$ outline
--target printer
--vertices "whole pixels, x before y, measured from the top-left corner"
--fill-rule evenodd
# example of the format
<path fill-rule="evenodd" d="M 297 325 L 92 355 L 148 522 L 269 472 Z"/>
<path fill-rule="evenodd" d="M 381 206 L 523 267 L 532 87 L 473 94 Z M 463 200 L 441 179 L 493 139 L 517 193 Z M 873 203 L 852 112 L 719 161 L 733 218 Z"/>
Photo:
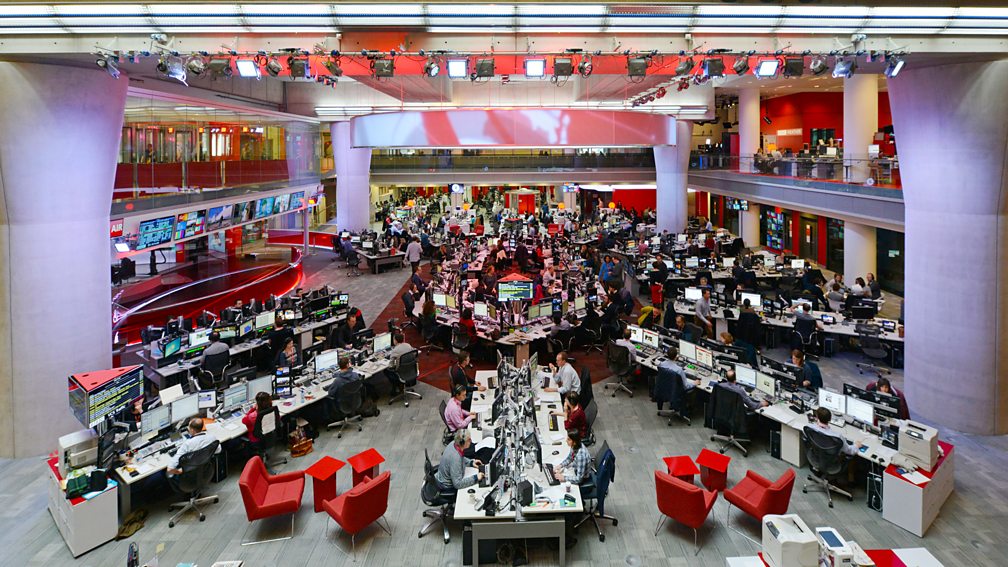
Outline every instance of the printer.
<path fill-rule="evenodd" d="M 854 554 L 852 549 L 842 537 L 837 532 L 834 528 L 828 527 L 819 527 L 815 530 L 820 550 L 820 564 L 824 567 L 854 567 Z"/>
<path fill-rule="evenodd" d="M 79 431 L 62 436 L 58 440 L 57 465 L 60 475 L 65 478 L 70 470 L 90 465 L 97 464 L 98 437 L 93 429 L 84 429 Z"/>
<path fill-rule="evenodd" d="M 762 522 L 762 541 L 763 557 L 771 567 L 817 567 L 819 563 L 819 547 L 815 534 L 798 515 L 792 514 L 785 515 L 765 515 Z"/>
<path fill-rule="evenodd" d="M 913 421 L 907 420 L 899 432 L 899 452 L 927 471 L 933 471 L 939 456 L 939 449 L 936 429 Z"/>

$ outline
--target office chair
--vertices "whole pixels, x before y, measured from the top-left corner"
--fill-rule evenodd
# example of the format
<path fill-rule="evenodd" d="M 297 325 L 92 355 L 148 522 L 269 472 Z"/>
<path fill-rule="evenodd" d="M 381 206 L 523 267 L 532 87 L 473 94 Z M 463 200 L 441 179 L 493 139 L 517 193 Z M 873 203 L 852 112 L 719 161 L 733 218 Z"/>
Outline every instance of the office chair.
<path fill-rule="evenodd" d="M 878 325 L 861 323 L 856 325 L 855 330 L 858 337 L 858 342 L 863 355 L 871 361 L 868 364 L 858 363 L 859 373 L 865 370 L 870 371 L 880 376 L 884 373 L 890 373 L 889 369 L 879 364 L 885 361 L 888 356 L 888 351 L 879 338 L 881 333 L 881 329 Z"/>
<path fill-rule="evenodd" d="M 339 431 L 336 438 L 341 438 L 344 428 L 352 422 L 358 423 L 358 431 L 362 431 L 362 427 L 361 422 L 363 418 L 360 411 L 363 404 L 363 380 L 356 380 L 346 384 L 339 388 L 335 401 L 336 406 L 342 416 L 342 419 L 329 423 L 327 427 L 329 429 L 339 426 Z"/>
<path fill-rule="evenodd" d="M 178 519 L 190 510 L 195 510 L 198 514 L 201 522 L 205 520 L 205 515 L 200 507 L 220 501 L 218 495 L 201 496 L 201 491 L 208 486 L 214 475 L 215 469 L 214 456 L 219 446 L 219 441 L 215 440 L 207 446 L 197 451 L 182 455 L 179 460 L 179 468 L 184 472 L 174 477 L 169 477 L 169 486 L 176 492 L 188 495 L 189 499 L 184 502 L 170 504 L 170 509 L 181 508 L 169 521 L 169 528 L 173 528 Z"/>
<path fill-rule="evenodd" d="M 578 529 L 583 523 L 590 519 L 594 525 L 599 537 L 599 542 L 605 542 L 605 537 L 599 525 L 599 520 L 608 520 L 612 522 L 614 527 L 618 526 L 618 519 L 605 514 L 605 502 L 608 492 L 610 482 L 614 479 L 615 471 L 615 456 L 608 448 L 600 455 L 594 476 L 581 483 L 579 487 L 581 492 L 582 500 L 591 503 L 582 518 L 573 528 Z"/>
<path fill-rule="evenodd" d="M 852 494 L 830 483 L 829 479 L 834 477 L 846 470 L 847 464 L 851 460 L 851 455 L 845 455 L 842 450 L 845 442 L 843 438 L 828 435 L 814 426 L 807 425 L 803 428 L 802 435 L 811 472 L 803 486 L 803 494 L 808 492 L 809 481 L 821 487 L 827 495 L 829 508 L 833 508 L 832 492 L 846 496 L 850 502 L 854 500 Z"/>
<path fill-rule="evenodd" d="M 442 444 L 445 445 L 453 441 L 453 432 L 447 422 L 445 414 L 447 406 L 447 400 L 442 399 L 440 403 L 438 412 L 441 419 L 445 426 L 442 435 Z"/>
<path fill-rule="evenodd" d="M 595 439 L 593 427 L 598 415 L 598 409 L 597 404 L 593 399 L 586 405 L 582 405 L 584 409 L 587 428 L 587 433 L 583 443 L 586 446 L 591 446 L 595 444 Z M 579 403 L 584 404 L 582 403 L 579 398 Z"/>
<path fill-rule="evenodd" d="M 437 343 L 437 337 L 439 330 L 439 326 L 435 319 L 425 318 L 420 318 L 420 328 L 421 334 L 424 339 L 426 344 L 426 348 L 441 351 L 445 351 L 444 347 Z"/>
<path fill-rule="evenodd" d="M 593 324 L 584 323 L 578 327 L 584 335 L 584 340 L 586 348 L 586 353 L 596 350 L 601 353 L 605 351 L 603 348 L 601 319 L 596 319 Z"/>
<path fill-rule="evenodd" d="M 711 441 L 723 443 L 719 450 L 723 455 L 729 447 L 734 447 L 741 451 L 743 455 L 747 457 L 748 449 L 743 445 L 752 442 L 747 436 L 748 429 L 747 420 L 750 415 L 740 393 L 728 389 L 722 384 L 715 384 L 708 402 L 707 421 L 707 427 L 714 429 L 718 432 L 711 437 Z"/>
<path fill-rule="evenodd" d="M 624 391 L 632 398 L 633 392 L 628 385 L 628 380 L 633 371 L 633 367 L 630 362 L 630 354 L 628 349 L 619 345 L 614 342 L 607 343 L 606 360 L 607 367 L 617 378 L 616 382 L 607 382 L 603 388 L 607 390 L 613 387 L 612 397 L 615 397 L 618 391 Z"/>
<path fill-rule="evenodd" d="M 359 269 L 360 255 L 354 250 L 347 253 L 346 256 L 347 267 L 349 270 L 346 275 L 350 277 L 356 277 L 362 275 Z"/>
<path fill-rule="evenodd" d="M 424 466 L 425 476 L 421 491 L 421 499 L 426 505 L 434 507 L 424 511 L 423 516 L 431 519 L 418 533 L 418 538 L 422 538 L 427 533 L 438 523 L 442 523 L 444 544 L 448 544 L 450 540 L 450 535 L 448 530 L 447 521 L 453 514 L 454 503 L 456 499 L 456 490 L 442 488 L 435 478 L 437 467 L 431 463 L 427 450 L 425 448 L 425 462 Z"/>
<path fill-rule="evenodd" d="M 560 331 L 555 336 L 547 337 L 547 341 L 550 351 L 554 354 L 561 351 L 570 352 L 572 347 L 573 333 L 573 329 Z"/>
<path fill-rule="evenodd" d="M 457 353 L 463 350 L 468 350 L 470 343 L 470 338 L 468 334 L 462 331 L 461 327 L 457 323 L 453 323 L 451 329 L 451 344 L 453 352 Z"/>
<path fill-rule="evenodd" d="M 655 380 L 654 391 L 654 397 L 658 408 L 657 416 L 668 416 L 668 426 L 672 426 L 673 418 L 678 418 L 682 420 L 689 426 L 691 422 L 690 416 L 691 400 L 680 377 L 664 366 L 659 366 Z M 668 410 L 663 409 L 666 402 L 670 405 Z"/>
<path fill-rule="evenodd" d="M 743 312 L 739 314 L 739 318 L 736 324 L 734 332 L 735 338 L 753 346 L 758 347 L 761 343 L 761 337 L 763 332 L 762 323 L 758 314 L 750 312 Z M 756 309 L 760 306 L 752 306 Z"/>
<path fill-rule="evenodd" d="M 704 337 L 704 332 L 703 328 L 694 323 L 688 322 L 685 325 L 685 333 L 688 342 L 697 342 Z"/>
<path fill-rule="evenodd" d="M 399 327 L 404 328 L 407 326 L 411 326 L 418 329 L 417 319 L 413 312 L 415 304 L 409 291 L 400 296 L 404 306 L 403 317 L 403 324 Z M 409 301 L 407 301 L 407 296 L 409 296 Z"/>
<path fill-rule="evenodd" d="M 258 413 L 253 430 L 253 434 L 260 441 L 251 444 L 254 451 L 262 460 L 268 469 L 279 464 L 286 464 L 287 460 L 284 456 L 271 461 L 267 451 L 276 445 L 280 422 L 280 418 L 279 409 L 274 405 L 271 412 Z"/>
<path fill-rule="evenodd" d="M 584 408 L 594 400 L 593 388 L 590 373 L 590 369 L 586 366 L 582 366 L 579 376 L 581 381 L 581 389 L 578 396 L 579 401 Z"/>
<path fill-rule="evenodd" d="M 791 345 L 792 349 L 798 349 L 805 353 L 819 354 L 821 351 L 821 336 L 818 330 L 817 321 L 813 319 L 796 319 L 792 330 Z"/>
<path fill-rule="evenodd" d="M 201 368 L 198 369 L 198 379 L 201 389 L 208 390 L 212 389 L 221 390 L 226 387 L 226 382 L 225 378 L 227 371 L 230 367 L 230 356 L 229 352 L 225 351 L 220 353 L 205 355 L 203 361 Z"/>
<path fill-rule="evenodd" d="M 419 351 L 415 349 L 401 355 L 397 362 L 396 369 L 390 370 L 398 380 L 402 389 L 401 393 L 389 400 L 389 406 L 401 399 L 405 400 L 404 406 L 409 407 L 409 397 L 412 396 L 422 400 L 422 395 L 412 390 L 417 384 L 419 372 L 418 361 Z"/>

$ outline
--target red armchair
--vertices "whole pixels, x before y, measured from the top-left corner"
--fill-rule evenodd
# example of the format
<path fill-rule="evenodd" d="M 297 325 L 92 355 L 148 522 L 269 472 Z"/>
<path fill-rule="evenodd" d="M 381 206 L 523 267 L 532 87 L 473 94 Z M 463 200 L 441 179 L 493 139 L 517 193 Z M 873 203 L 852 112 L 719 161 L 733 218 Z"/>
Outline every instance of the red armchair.
<path fill-rule="evenodd" d="M 387 510 L 390 484 L 390 471 L 385 471 L 373 479 L 368 478 L 348 491 L 334 498 L 323 503 L 323 507 L 332 519 L 345 531 L 351 534 L 352 552 L 355 548 L 355 536 L 370 524 L 382 518 Z M 391 535 L 391 530 L 379 522 L 379 526 Z"/>
<path fill-rule="evenodd" d="M 699 551 L 697 539 L 697 528 L 703 525 L 711 510 L 717 498 L 717 492 L 708 491 L 674 477 L 664 472 L 656 470 L 655 475 L 657 506 L 662 515 L 655 532 L 655 537 L 668 516 L 669 517 L 693 529 L 694 535 L 695 556 Z"/>
<path fill-rule="evenodd" d="M 767 514 L 778 515 L 787 513 L 791 495 L 796 476 L 793 469 L 789 468 L 775 481 L 771 481 L 748 469 L 745 477 L 737 484 L 723 493 L 727 502 L 760 521 Z M 729 505 L 728 519 L 730 522 L 730 514 L 731 508 Z"/>
<path fill-rule="evenodd" d="M 239 480 L 239 486 L 247 517 L 249 522 L 286 514 L 291 514 L 291 534 L 285 537 L 268 540 L 241 542 L 245 545 L 290 538 L 293 534 L 294 513 L 299 510 L 305 485 L 304 471 L 296 471 L 270 476 L 260 456 L 254 456 L 246 464 Z"/>

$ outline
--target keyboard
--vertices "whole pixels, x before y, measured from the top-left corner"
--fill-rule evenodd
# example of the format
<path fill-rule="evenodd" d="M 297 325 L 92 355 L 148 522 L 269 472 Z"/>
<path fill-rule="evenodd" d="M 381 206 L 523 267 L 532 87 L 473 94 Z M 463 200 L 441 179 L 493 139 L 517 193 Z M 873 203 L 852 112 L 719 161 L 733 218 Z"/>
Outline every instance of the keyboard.
<path fill-rule="evenodd" d="M 558 423 L 558 416 L 550 414 L 549 419 L 549 431 L 558 431 L 559 424 Z"/>
<path fill-rule="evenodd" d="M 484 475 L 482 479 L 481 481 L 480 479 L 479 485 L 481 488 L 485 488 L 490 486 L 490 475 L 485 473 L 488 471 L 484 471 Z"/>
<path fill-rule="evenodd" d="M 137 452 L 136 457 L 137 460 L 142 460 L 167 448 L 173 445 L 170 440 L 165 439 L 151 444 Z"/>
<path fill-rule="evenodd" d="M 560 484 L 560 481 L 556 477 L 554 472 L 553 465 L 548 463 L 544 465 L 545 474 L 546 472 L 547 481 L 550 486 L 555 486 Z"/>

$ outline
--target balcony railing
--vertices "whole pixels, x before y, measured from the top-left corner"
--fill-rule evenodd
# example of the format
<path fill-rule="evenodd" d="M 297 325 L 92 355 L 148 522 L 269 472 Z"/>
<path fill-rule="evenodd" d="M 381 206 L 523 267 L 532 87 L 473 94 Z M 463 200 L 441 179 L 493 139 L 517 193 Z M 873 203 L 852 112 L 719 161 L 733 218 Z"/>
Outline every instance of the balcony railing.
<path fill-rule="evenodd" d="M 704 170 L 714 170 L 779 179 L 787 185 L 900 198 L 901 182 L 899 174 L 898 160 L 894 158 L 860 159 L 841 157 L 823 157 L 819 158 L 785 157 L 777 159 L 768 156 L 744 158 L 725 155 L 692 153 L 690 159 L 690 172 L 694 173 Z"/>
<path fill-rule="evenodd" d="M 623 168 L 654 168 L 653 152 L 648 151 L 625 153 L 571 155 L 519 155 L 487 153 L 472 155 L 373 155 L 371 162 L 371 170 L 375 172 L 416 171 L 441 172 L 458 171 L 491 171 L 495 170 L 550 171 L 570 171 L 588 169 Z"/>

